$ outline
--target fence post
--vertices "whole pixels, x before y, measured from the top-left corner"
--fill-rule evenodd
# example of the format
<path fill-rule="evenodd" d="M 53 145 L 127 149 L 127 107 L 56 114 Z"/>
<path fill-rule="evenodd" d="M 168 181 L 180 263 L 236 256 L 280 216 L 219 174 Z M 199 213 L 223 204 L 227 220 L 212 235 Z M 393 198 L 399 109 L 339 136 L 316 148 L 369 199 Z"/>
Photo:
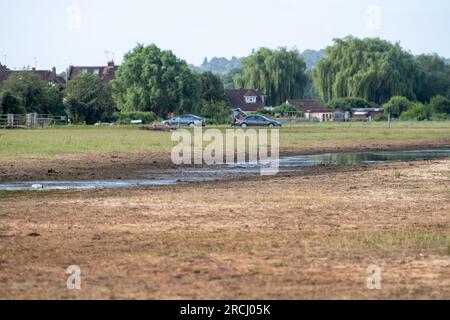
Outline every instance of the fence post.
<path fill-rule="evenodd" d="M 14 115 L 12 114 L 7 114 L 7 127 L 8 127 L 12 128 L 14 125 Z"/>
<path fill-rule="evenodd" d="M 26 126 L 30 128 L 32 128 L 33 125 L 32 120 L 32 115 L 31 113 L 27 113 L 26 116 Z"/>

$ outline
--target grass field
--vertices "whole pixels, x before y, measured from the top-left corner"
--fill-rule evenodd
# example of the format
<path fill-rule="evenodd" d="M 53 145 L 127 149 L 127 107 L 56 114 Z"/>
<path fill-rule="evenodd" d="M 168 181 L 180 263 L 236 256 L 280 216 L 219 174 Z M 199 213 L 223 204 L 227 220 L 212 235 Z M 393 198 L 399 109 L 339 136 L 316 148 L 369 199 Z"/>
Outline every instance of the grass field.
<path fill-rule="evenodd" d="M 174 143 L 170 141 L 171 134 L 167 132 L 160 132 L 140 130 L 136 127 L 121 126 L 107 127 L 81 126 L 70 126 L 31 130 L 0 130 L 0 157 L 17 158 L 48 158 L 56 155 L 89 152 L 132 152 L 155 151 L 170 151 Z M 427 141 L 450 140 L 450 122 L 403 122 L 394 124 L 389 129 L 386 123 L 340 123 L 289 125 L 281 129 L 280 143 L 281 149 L 304 148 L 310 148 L 318 143 L 335 142 L 410 141 Z M 218 127 L 224 130 L 229 127 Z"/>

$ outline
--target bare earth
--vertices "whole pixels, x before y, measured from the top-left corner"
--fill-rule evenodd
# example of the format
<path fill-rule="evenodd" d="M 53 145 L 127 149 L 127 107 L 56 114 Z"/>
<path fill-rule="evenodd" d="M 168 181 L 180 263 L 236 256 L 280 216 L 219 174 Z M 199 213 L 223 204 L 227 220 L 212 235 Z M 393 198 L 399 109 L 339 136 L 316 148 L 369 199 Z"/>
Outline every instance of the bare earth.
<path fill-rule="evenodd" d="M 368 166 L 310 168 L 296 175 L 223 182 L 128 190 L 68 191 L 0 195 L 0 298 L 55 299 L 137 299 L 356 299 L 401 299 L 450 299 L 450 159 L 446 160 L 399 163 Z M 66 268 L 70 265 L 80 265 L 82 281 L 80 291 L 66 290 Z M 382 289 L 373 291 L 366 288 L 367 268 L 372 263 L 382 268 Z"/>
<path fill-rule="evenodd" d="M 0 182 L 24 181 L 80 180 L 115 179 L 142 179 L 141 170 L 177 168 L 172 162 L 170 152 L 156 151 L 147 152 L 93 152 L 57 155 L 47 159 L 20 159 L 3 157 L 0 162 Z M 388 150 L 450 149 L 450 140 L 409 140 L 368 141 L 315 141 L 300 148 L 284 148 L 280 149 L 280 155 L 291 155 L 314 154 L 330 152 L 356 152 Z"/>

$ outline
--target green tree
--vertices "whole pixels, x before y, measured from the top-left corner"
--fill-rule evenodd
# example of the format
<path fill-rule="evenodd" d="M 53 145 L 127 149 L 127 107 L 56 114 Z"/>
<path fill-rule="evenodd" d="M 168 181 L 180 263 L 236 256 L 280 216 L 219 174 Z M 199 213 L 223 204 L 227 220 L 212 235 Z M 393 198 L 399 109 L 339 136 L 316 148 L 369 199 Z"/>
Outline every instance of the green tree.
<path fill-rule="evenodd" d="M 60 115 L 64 114 L 64 109 L 62 100 L 63 96 L 61 92 L 57 86 L 50 86 L 47 82 L 40 80 L 39 76 L 31 72 L 18 72 L 10 75 L 6 81 L 4 81 L 2 88 L 2 92 L 8 92 L 20 100 L 24 108 L 23 112 L 34 113 Z"/>
<path fill-rule="evenodd" d="M 362 98 L 350 97 L 346 97 L 344 98 L 338 98 L 333 100 L 326 104 L 326 107 L 330 109 L 338 109 L 343 111 L 347 111 L 351 112 L 353 108 L 367 108 L 371 107 L 371 106 L 368 101 Z"/>
<path fill-rule="evenodd" d="M 418 70 L 412 55 L 402 50 L 399 44 L 395 44 L 379 39 L 359 39 L 352 37 L 341 39 L 336 39 L 334 45 L 327 48 L 325 57 L 318 63 L 314 71 L 314 76 L 316 87 L 323 100 L 327 102 L 337 98 L 353 96 L 358 97 L 381 104 L 387 102 L 392 96 L 401 95 L 411 99 L 416 99 L 414 90 L 417 85 Z"/>
<path fill-rule="evenodd" d="M 200 111 L 200 115 L 208 120 L 211 124 L 225 124 L 231 122 L 230 115 L 230 108 L 227 103 L 223 101 L 219 101 L 215 102 L 211 100 L 209 101 L 204 101 L 202 105 L 202 109 Z"/>
<path fill-rule="evenodd" d="M 416 91 L 418 100 L 425 103 L 430 101 L 432 97 L 439 95 L 450 97 L 450 65 L 447 64 L 445 60 L 436 55 L 422 55 L 415 58 L 415 60 L 419 70 L 419 79 Z"/>
<path fill-rule="evenodd" d="M 7 114 L 9 113 L 14 114 L 21 114 L 26 113 L 26 110 L 19 98 L 14 95 L 9 91 L 8 92 L 7 90 L 2 92 L 0 99 L 0 113 Z"/>
<path fill-rule="evenodd" d="M 450 115 L 450 99 L 447 98 L 439 95 L 432 98 L 431 99 L 429 105 L 431 109 L 432 112 L 436 114 L 446 114 Z"/>
<path fill-rule="evenodd" d="M 206 72 L 199 74 L 201 86 L 201 98 L 206 101 L 211 101 L 215 102 L 226 101 L 226 99 L 223 82 L 219 76 L 215 75 L 211 72 Z"/>
<path fill-rule="evenodd" d="M 120 109 L 126 111 L 151 111 L 160 116 L 162 116 L 170 112 L 180 113 L 183 112 L 191 112 L 201 102 L 200 97 L 200 83 L 199 79 L 189 68 L 185 61 L 179 59 L 170 51 L 162 51 L 154 44 L 147 46 L 140 44 L 131 51 L 125 55 L 123 63 L 117 71 L 116 78 L 113 82 L 113 90 L 115 97 Z"/>
<path fill-rule="evenodd" d="M 401 96 L 393 96 L 387 103 L 383 105 L 384 111 L 387 116 L 389 112 L 391 116 L 395 118 L 399 118 L 403 112 L 404 112 L 413 107 L 414 103 L 405 97 Z"/>
<path fill-rule="evenodd" d="M 289 99 L 296 99 L 303 98 L 305 89 L 307 85 L 306 65 L 298 50 L 287 50 L 285 47 L 278 50 L 271 50 L 266 48 L 262 48 L 246 58 L 242 60 L 242 75 L 237 74 L 234 78 L 236 88 L 244 87 L 258 89 L 265 93 L 268 97 L 268 105 L 279 105 Z"/>
<path fill-rule="evenodd" d="M 401 115 L 401 119 L 404 120 L 414 120 L 421 121 L 430 120 L 431 116 L 430 107 L 419 102 L 417 102 L 411 104 L 408 110 L 404 111 Z"/>
<path fill-rule="evenodd" d="M 281 105 L 274 108 L 272 113 L 275 114 L 279 114 L 283 116 L 286 115 L 290 116 L 288 115 L 298 114 L 298 111 L 296 107 L 285 103 L 283 104 L 281 104 Z"/>
<path fill-rule="evenodd" d="M 224 86 L 225 89 L 234 89 L 235 87 L 235 77 L 238 76 L 240 77 L 241 76 L 242 70 L 241 68 L 234 68 L 224 74 L 221 75 L 221 76 Z M 240 80 L 239 82 L 238 80 L 239 84 L 238 88 L 241 88 Z"/>
<path fill-rule="evenodd" d="M 75 123 L 80 123 L 93 124 L 99 121 L 108 122 L 113 119 L 114 105 L 110 86 L 104 86 L 101 82 L 99 76 L 87 73 L 83 73 L 67 83 L 65 91 L 65 98 L 67 110 L 69 115 Z"/>

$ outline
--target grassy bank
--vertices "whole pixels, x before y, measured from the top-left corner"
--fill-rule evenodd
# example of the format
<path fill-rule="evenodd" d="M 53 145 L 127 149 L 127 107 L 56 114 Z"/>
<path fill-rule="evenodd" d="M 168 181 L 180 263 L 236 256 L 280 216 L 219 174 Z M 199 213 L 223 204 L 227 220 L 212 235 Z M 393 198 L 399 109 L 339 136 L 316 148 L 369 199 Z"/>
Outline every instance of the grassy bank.
<path fill-rule="evenodd" d="M 103 152 L 120 151 L 124 152 L 157 151 L 169 151 L 174 144 L 171 140 L 171 134 L 167 132 L 157 132 L 140 130 L 136 127 L 122 126 L 105 127 L 83 126 L 70 126 L 31 130 L 0 130 L 0 157 L 7 158 L 25 157 L 30 158 L 45 158 L 60 154 L 90 152 L 94 151 Z M 296 148 L 307 147 L 322 142 L 339 142 L 390 141 L 423 141 L 450 140 L 450 122 L 398 122 L 388 128 L 386 123 L 338 123 L 287 125 L 281 129 L 281 139 L 280 144 L 281 148 Z M 218 128 L 224 130 L 229 127 L 223 126 Z"/>

